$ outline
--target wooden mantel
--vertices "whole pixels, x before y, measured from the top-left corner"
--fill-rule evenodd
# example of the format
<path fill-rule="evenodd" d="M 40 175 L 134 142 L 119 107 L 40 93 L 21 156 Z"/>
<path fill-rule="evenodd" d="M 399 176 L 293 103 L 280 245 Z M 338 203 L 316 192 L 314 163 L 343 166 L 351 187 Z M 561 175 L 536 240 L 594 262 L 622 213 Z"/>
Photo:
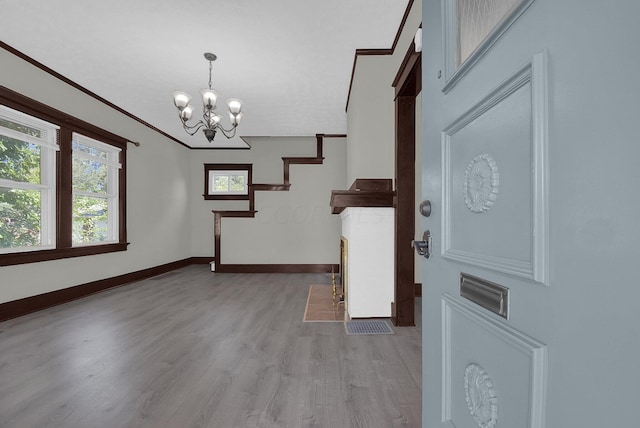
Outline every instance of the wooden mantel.
<path fill-rule="evenodd" d="M 394 203 L 395 193 L 392 189 L 392 179 L 356 179 L 349 190 L 332 190 L 330 205 L 332 210 L 332 214 L 340 214 L 346 207 L 393 207 Z"/>

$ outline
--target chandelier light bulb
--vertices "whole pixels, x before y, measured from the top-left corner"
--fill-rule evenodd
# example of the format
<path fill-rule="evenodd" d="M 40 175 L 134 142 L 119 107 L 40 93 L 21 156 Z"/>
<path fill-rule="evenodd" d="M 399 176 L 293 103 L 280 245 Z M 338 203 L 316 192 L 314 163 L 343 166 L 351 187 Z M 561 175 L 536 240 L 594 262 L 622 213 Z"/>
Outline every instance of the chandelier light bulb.
<path fill-rule="evenodd" d="M 231 113 L 236 114 L 240 113 L 242 105 L 242 101 L 240 99 L 234 98 L 230 98 L 226 100 L 226 103 Z"/>
<path fill-rule="evenodd" d="M 194 108 L 192 105 L 187 105 L 187 106 L 180 110 L 180 118 L 181 118 L 183 122 L 185 122 L 191 119 Z"/>
<path fill-rule="evenodd" d="M 186 107 L 191 99 L 190 95 L 184 92 L 179 91 L 175 91 L 171 94 L 174 98 L 174 103 L 177 108 L 181 111 Z"/>
<path fill-rule="evenodd" d="M 238 126 L 242 118 L 243 114 L 243 112 L 236 114 L 229 112 L 230 122 L 231 122 L 233 126 Z"/>
<path fill-rule="evenodd" d="M 208 110 L 213 110 L 215 107 L 218 99 L 221 95 L 216 91 L 209 88 L 207 89 L 203 89 L 200 91 L 202 98 L 204 108 Z"/>

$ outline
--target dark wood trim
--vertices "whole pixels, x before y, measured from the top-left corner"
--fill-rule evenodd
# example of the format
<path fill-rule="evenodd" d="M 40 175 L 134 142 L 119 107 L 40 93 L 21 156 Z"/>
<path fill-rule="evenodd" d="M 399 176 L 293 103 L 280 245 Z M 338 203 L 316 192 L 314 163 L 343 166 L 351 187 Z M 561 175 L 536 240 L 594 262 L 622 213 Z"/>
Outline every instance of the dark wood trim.
<path fill-rule="evenodd" d="M 70 115 L 3 86 L 0 86 L 0 103 L 6 106 L 29 115 L 52 123 L 60 127 L 57 133 L 59 150 L 56 154 L 56 240 L 54 249 L 32 251 L 4 254 L 0 254 L 0 266 L 5 266 L 108 253 L 127 250 L 126 205 L 126 164 L 127 139 Z M 118 243 L 99 245 L 72 247 L 72 135 L 75 132 L 120 149 L 120 159 L 121 167 L 118 173 L 119 184 L 118 217 L 119 232 Z"/>
<path fill-rule="evenodd" d="M 394 53 L 413 5 L 414 0 L 409 0 L 402 19 L 391 47 L 390 49 L 356 49 L 353 63 L 345 109 L 347 112 L 349 103 L 357 61 L 359 55 L 391 55 Z"/>
<path fill-rule="evenodd" d="M 84 256 L 103 254 L 127 250 L 128 243 L 115 243 L 113 244 L 97 245 L 55 249 L 45 250 L 6 254 L 0 255 L 0 266 L 7 266 L 32 263 Z"/>
<path fill-rule="evenodd" d="M 393 55 L 393 49 L 356 49 L 353 62 L 348 93 L 345 108 L 345 112 L 348 111 L 349 101 L 356 69 L 358 57 L 364 55 Z"/>
<path fill-rule="evenodd" d="M 75 82 L 34 59 L 0 40 L 0 47 L 28 63 L 90 97 L 124 115 L 180 145 L 190 150 L 250 150 L 251 146 L 242 138 L 247 147 L 192 147 L 129 112 L 100 96 Z M 333 134 L 323 134 L 326 138 L 337 137 L 343 137 L 347 135 Z M 404 25 L 410 6 L 406 12 L 401 25 Z M 410 0 L 410 5 L 414 1 Z M 400 36 L 396 35 L 396 39 Z"/>
<path fill-rule="evenodd" d="M 252 174 L 252 164 L 242 164 L 220 163 L 213 164 L 205 163 L 204 166 L 204 189 L 203 198 L 206 200 L 248 200 L 251 198 Z M 210 171 L 215 171 L 226 170 L 247 171 L 247 182 L 248 180 L 247 188 L 248 190 L 247 194 L 231 195 L 215 195 L 209 194 L 209 175 Z"/>
<path fill-rule="evenodd" d="M 356 178 L 348 190 L 369 191 L 373 191 L 382 192 L 393 191 L 393 183 L 392 179 L 366 179 Z"/>
<path fill-rule="evenodd" d="M 214 210 L 213 213 L 222 217 L 246 218 L 251 218 L 255 217 L 255 213 L 258 213 L 255 210 L 251 211 L 246 210 L 228 211 Z"/>
<path fill-rule="evenodd" d="M 346 207 L 393 207 L 395 204 L 395 193 L 392 189 L 392 179 L 356 179 L 352 184 L 348 190 L 332 190 L 331 194 L 330 205 L 332 214 L 340 214 Z"/>
<path fill-rule="evenodd" d="M 406 8 L 398 30 L 395 37 L 394 41 L 392 45 L 392 51 L 395 51 L 396 48 L 401 35 L 413 5 L 414 0 L 409 0 L 408 4 Z"/>
<path fill-rule="evenodd" d="M 193 264 L 209 264 L 215 261 L 215 257 L 209 257 L 211 256 L 207 257 L 192 257 L 189 259 L 192 265 Z"/>
<path fill-rule="evenodd" d="M 222 217 L 247 218 L 251 218 L 255 217 L 256 210 L 239 211 L 219 210 L 213 210 L 214 218 L 214 249 L 215 257 L 214 261 L 215 271 L 219 271 L 222 267 L 221 258 L 221 233 Z M 251 206 L 253 206 L 253 196 L 251 202 Z"/>
<path fill-rule="evenodd" d="M 250 146 L 244 147 L 194 147 L 186 146 L 191 150 L 215 150 L 219 151 L 226 150 L 250 150 L 251 148 Z"/>
<path fill-rule="evenodd" d="M 316 138 L 322 139 L 331 138 L 346 138 L 347 136 L 347 134 L 328 134 L 318 133 L 320 134 L 316 134 Z M 322 152 L 321 150 L 318 154 L 318 158 L 322 156 Z"/>
<path fill-rule="evenodd" d="M 61 128 L 58 133 L 59 141 L 59 150 L 56 155 L 57 159 L 57 186 L 57 204 L 56 211 L 57 215 L 56 226 L 56 248 L 68 248 L 72 247 L 72 208 L 73 204 L 72 187 L 72 178 L 73 174 L 72 165 L 72 130 L 68 128 Z"/>
<path fill-rule="evenodd" d="M 291 184 L 271 184 L 261 183 L 259 184 L 254 184 L 250 187 L 255 191 L 289 191 Z"/>
<path fill-rule="evenodd" d="M 339 190 L 338 190 L 333 190 L 331 195 L 330 205 L 332 214 L 338 214 L 348 207 L 394 207 L 395 192 L 391 191 L 380 192 L 374 191 Z"/>
<path fill-rule="evenodd" d="M 295 164 L 323 164 L 324 159 L 323 154 L 323 142 L 324 138 L 345 138 L 346 134 L 316 134 L 316 157 L 282 157 L 283 163 L 283 183 L 270 184 L 266 183 L 252 183 L 249 187 L 249 209 L 244 211 L 234 211 L 214 210 L 214 236 L 215 268 L 215 272 L 228 272 L 228 266 L 273 266 L 271 265 L 226 265 L 222 263 L 221 250 L 222 217 L 242 217 L 251 218 L 255 217 L 255 191 L 289 191 L 291 185 L 290 180 L 290 165 Z M 267 269 L 273 269 L 269 267 Z"/>
<path fill-rule="evenodd" d="M 4 86 L 0 86 L 0 103 L 14 109 L 30 115 L 93 138 L 100 140 L 106 140 L 105 142 L 123 150 L 127 150 L 127 139 L 76 117 L 63 112 L 34 99 L 30 98 Z"/>
<path fill-rule="evenodd" d="M 295 164 L 319 164 L 319 165 L 323 164 L 323 158 L 316 158 L 294 157 L 283 157 L 282 159 L 284 163 L 284 170 L 283 179 L 285 184 L 290 184 L 289 178 L 290 176 L 290 165 Z"/>
<path fill-rule="evenodd" d="M 421 90 L 421 78 L 417 78 L 421 75 L 421 52 L 415 52 L 415 43 L 412 42 L 394 79 L 392 85 L 395 89 L 395 97 L 402 95 L 411 95 L 416 96 Z"/>
<path fill-rule="evenodd" d="M 339 273 L 339 264 L 226 264 L 220 266 L 220 270 L 216 267 L 215 273 L 219 273 L 330 273 L 332 272 Z"/>
<path fill-rule="evenodd" d="M 396 165 L 395 172 L 396 194 L 395 225 L 395 312 L 392 316 L 394 324 L 398 326 L 415 326 L 414 315 L 414 300 L 415 296 L 414 277 L 414 249 L 409 245 L 415 233 L 415 127 L 415 96 L 401 96 L 396 99 L 396 143 L 395 155 Z"/>
<path fill-rule="evenodd" d="M 191 149 L 191 147 L 172 136 L 143 120 L 121 108 L 111 102 L 89 90 L 64 76 L 48 67 L 23 53 L 1 41 L 0 42 L 0 47 L 43 71 L 67 84 L 124 115 L 147 127 L 169 139 L 187 148 Z"/>
<path fill-rule="evenodd" d="M 422 283 L 415 283 L 414 290 L 415 288 L 415 297 L 422 297 Z"/>
<path fill-rule="evenodd" d="M 0 322 L 15 318 L 76 300 L 113 288 L 130 284 L 194 264 L 204 265 L 214 261 L 214 257 L 192 257 L 186 259 L 105 279 L 95 281 L 63 289 L 0 304 Z M 339 265 L 335 264 L 267 264 L 237 265 L 232 264 L 224 266 L 224 272 L 231 273 L 329 273 L 334 272 L 339 274 Z"/>
<path fill-rule="evenodd" d="M 128 284 L 155 276 L 196 263 L 201 263 L 202 259 L 211 260 L 211 258 L 201 258 L 200 257 L 186 259 L 105 279 L 95 281 L 63 289 L 21 299 L 0 304 L 0 321 L 4 321 L 75 300 L 112 288 Z"/>
<path fill-rule="evenodd" d="M 415 232 L 415 193 L 416 105 L 416 96 L 421 87 L 421 53 L 416 54 L 413 43 L 409 48 L 394 81 L 394 85 L 396 93 L 395 106 L 395 172 L 396 198 L 395 221 L 395 238 L 394 301 L 392 307 L 392 322 L 398 326 L 415 326 L 415 258 L 410 243 Z"/>

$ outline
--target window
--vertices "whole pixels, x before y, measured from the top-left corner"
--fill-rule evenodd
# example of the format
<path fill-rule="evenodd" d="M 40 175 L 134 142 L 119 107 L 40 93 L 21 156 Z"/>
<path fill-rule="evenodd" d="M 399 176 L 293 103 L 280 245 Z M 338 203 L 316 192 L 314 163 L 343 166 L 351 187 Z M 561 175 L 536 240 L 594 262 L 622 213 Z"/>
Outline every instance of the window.
<path fill-rule="evenodd" d="M 72 177 L 73 209 L 72 239 L 73 245 L 84 245 L 102 242 L 117 242 L 118 210 L 118 171 L 121 166 L 118 160 L 120 149 L 73 132 L 72 145 L 72 157 L 73 173 Z"/>
<path fill-rule="evenodd" d="M 126 140 L 113 134 L 0 86 L 0 266 L 11 265 L 126 250 Z"/>
<path fill-rule="evenodd" d="M 228 199 L 244 200 L 249 199 L 249 187 L 251 180 L 252 164 L 205 164 L 205 184 L 204 199 L 209 200 L 224 199 Z"/>
<path fill-rule="evenodd" d="M 56 138 L 57 126 L 37 119 L 0 105 L 0 253 L 19 252 L 53 248 L 55 244 L 55 213 L 56 201 L 55 158 L 57 149 Z"/>

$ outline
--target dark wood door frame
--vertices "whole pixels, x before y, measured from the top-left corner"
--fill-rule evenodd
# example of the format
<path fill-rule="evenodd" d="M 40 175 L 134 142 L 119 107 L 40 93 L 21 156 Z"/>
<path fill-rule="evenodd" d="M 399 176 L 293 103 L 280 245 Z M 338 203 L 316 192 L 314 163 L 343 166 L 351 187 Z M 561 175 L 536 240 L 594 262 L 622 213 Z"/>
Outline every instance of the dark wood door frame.
<path fill-rule="evenodd" d="M 407 52 L 393 83 L 395 90 L 395 190 L 396 194 L 395 209 L 395 268 L 394 301 L 392 305 L 392 320 L 395 326 L 415 326 L 415 280 L 414 251 L 410 244 L 415 232 L 415 180 L 416 170 L 415 166 L 416 136 L 416 96 L 421 90 L 421 52 L 415 52 L 415 45 L 413 42 Z"/>

